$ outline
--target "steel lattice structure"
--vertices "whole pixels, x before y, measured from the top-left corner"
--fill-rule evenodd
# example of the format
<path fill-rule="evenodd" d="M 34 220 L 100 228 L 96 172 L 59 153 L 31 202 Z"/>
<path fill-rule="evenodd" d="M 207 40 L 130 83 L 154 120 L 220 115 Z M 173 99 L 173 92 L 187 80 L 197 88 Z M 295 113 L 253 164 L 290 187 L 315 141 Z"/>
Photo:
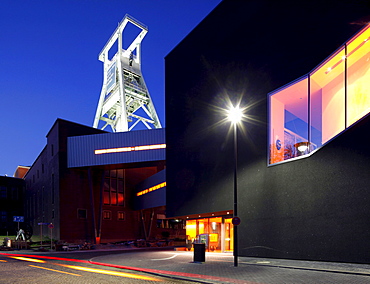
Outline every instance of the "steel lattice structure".
<path fill-rule="evenodd" d="M 155 128 L 162 128 L 149 92 L 142 75 L 141 68 L 141 43 L 143 39 L 148 31 L 147 27 L 132 17 L 126 14 L 100 53 L 98 59 L 104 63 L 104 75 L 103 84 L 99 100 L 93 125 L 97 129 L 100 121 L 106 122 L 100 129 L 105 129 L 109 124 L 114 132 L 130 131 L 141 121 L 148 129 Z M 142 30 L 132 42 L 127 49 L 123 49 L 123 32 L 129 22 Z M 116 54 L 109 60 L 109 51 L 116 42 L 118 46 Z M 139 114 L 140 108 L 144 111 Z"/>

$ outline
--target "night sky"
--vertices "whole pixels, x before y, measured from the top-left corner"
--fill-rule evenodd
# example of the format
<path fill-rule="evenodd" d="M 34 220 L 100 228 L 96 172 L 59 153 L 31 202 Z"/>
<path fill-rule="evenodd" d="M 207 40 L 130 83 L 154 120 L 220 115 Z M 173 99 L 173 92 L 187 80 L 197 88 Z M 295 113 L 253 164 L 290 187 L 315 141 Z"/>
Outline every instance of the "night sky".
<path fill-rule="evenodd" d="M 98 55 L 124 16 L 128 14 L 148 26 L 149 31 L 142 42 L 142 73 L 162 124 L 165 127 L 164 100 L 164 58 L 221 0 L 97 0 L 50 0 L 46 1 L 34 0 L 1 0 L 0 5 L 0 96 L 2 101 L 0 105 L 1 132 L 0 147 L 0 175 L 12 175 L 18 165 L 31 166 L 46 144 L 46 135 L 57 118 L 60 118 L 85 125 L 92 126 L 103 81 L 103 63 L 98 60 Z"/>

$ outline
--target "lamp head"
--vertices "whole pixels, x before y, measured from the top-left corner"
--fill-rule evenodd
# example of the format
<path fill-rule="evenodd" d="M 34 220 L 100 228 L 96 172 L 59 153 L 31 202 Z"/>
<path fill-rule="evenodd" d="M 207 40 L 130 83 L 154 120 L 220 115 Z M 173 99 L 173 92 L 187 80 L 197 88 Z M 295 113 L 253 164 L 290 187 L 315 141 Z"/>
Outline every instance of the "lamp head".
<path fill-rule="evenodd" d="M 236 124 L 240 122 L 243 116 L 242 108 L 241 110 L 239 107 L 240 106 L 233 107 L 235 106 L 231 106 L 231 108 L 227 111 L 228 113 L 228 120 L 232 122 L 234 124 Z"/>

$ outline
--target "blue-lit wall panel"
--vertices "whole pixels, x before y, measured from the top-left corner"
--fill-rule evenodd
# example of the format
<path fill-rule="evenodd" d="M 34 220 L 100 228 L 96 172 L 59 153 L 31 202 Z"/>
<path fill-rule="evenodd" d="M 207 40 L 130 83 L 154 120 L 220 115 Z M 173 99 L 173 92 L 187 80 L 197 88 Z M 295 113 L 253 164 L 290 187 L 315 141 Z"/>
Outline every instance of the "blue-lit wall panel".
<path fill-rule="evenodd" d="M 126 132 L 108 133 L 71 137 L 68 138 L 68 167 L 80 167 L 124 163 L 128 163 L 165 160 L 165 149 L 144 150 L 140 151 L 124 152 L 117 153 L 95 154 L 95 150 L 125 147 L 129 147 L 147 145 L 165 144 L 165 128 L 160 129 L 142 130 Z"/>

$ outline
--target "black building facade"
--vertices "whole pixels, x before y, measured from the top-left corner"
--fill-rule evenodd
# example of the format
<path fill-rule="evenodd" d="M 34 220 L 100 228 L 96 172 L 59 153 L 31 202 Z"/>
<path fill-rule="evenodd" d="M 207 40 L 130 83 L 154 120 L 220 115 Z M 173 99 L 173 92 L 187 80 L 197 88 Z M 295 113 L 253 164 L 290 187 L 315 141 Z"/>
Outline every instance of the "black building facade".
<path fill-rule="evenodd" d="M 242 221 L 239 227 L 239 255 L 248 256 L 369 263 L 370 213 L 370 155 L 366 143 L 370 137 L 370 118 L 368 114 L 342 130 L 309 155 L 277 163 L 271 163 L 271 157 L 269 136 L 271 119 L 269 93 L 310 72 L 370 22 L 370 3 L 366 1 L 311 1 L 307 2 L 277 1 L 253 1 L 223 1 L 177 46 L 165 57 L 166 79 L 167 205 L 167 217 L 173 216 L 196 220 L 202 218 L 222 217 L 224 221 L 232 216 L 233 202 L 233 137 L 229 122 L 225 122 L 225 110 L 230 102 L 246 107 L 244 120 L 238 134 L 238 214 Z M 196 234 L 207 232 L 197 227 Z"/>
<path fill-rule="evenodd" d="M 16 216 L 24 217 L 24 196 L 25 184 L 23 179 L 5 176 L 0 176 L 0 235 L 12 235 L 16 234 L 18 227 L 18 222 L 14 222 L 14 218 Z M 21 227 L 25 228 L 24 219 L 15 219 L 16 220 L 21 220 L 22 222 Z"/>

